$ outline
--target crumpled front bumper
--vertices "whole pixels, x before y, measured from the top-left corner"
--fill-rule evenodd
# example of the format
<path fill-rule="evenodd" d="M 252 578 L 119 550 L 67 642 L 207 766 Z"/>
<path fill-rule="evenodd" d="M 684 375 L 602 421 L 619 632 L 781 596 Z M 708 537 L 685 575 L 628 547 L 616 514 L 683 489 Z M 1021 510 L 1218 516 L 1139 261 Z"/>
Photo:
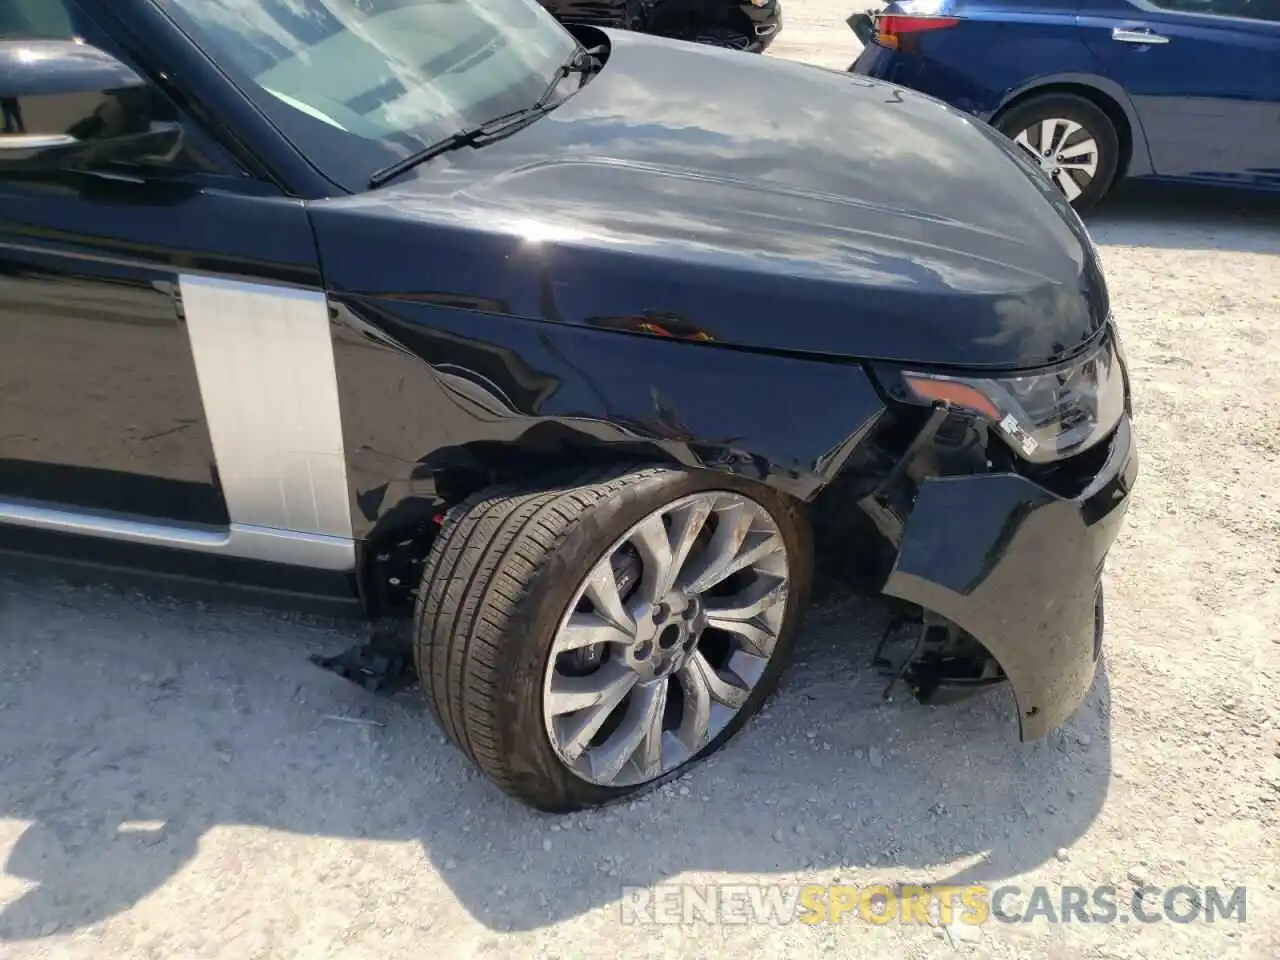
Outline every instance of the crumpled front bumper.
<path fill-rule="evenodd" d="M 1078 497 L 1061 497 L 1017 473 L 996 473 L 926 478 L 922 483 L 902 533 L 900 548 L 882 592 L 943 615 L 982 643 L 1007 675 L 1017 702 L 1022 740 L 1039 738 L 1071 717 L 1091 688 L 1101 645 L 1102 616 L 1100 578 L 1105 558 L 1120 529 L 1138 471 L 1138 458 L 1131 423 L 1126 415 L 1112 437 L 1105 462 Z"/>

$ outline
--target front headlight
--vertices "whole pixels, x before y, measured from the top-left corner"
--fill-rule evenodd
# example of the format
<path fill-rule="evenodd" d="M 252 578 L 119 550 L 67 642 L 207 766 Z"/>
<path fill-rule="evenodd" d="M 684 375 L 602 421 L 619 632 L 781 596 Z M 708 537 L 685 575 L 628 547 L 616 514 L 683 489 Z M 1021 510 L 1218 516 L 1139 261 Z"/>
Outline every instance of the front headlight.
<path fill-rule="evenodd" d="M 965 408 L 989 420 L 1021 456 L 1035 463 L 1048 463 L 1085 451 L 1110 434 L 1124 414 L 1126 406 L 1126 381 L 1110 328 L 1099 346 L 1084 356 L 1053 369 L 1020 376 L 983 378 L 943 376 L 931 373 L 903 371 L 903 380 L 917 399 Z"/>

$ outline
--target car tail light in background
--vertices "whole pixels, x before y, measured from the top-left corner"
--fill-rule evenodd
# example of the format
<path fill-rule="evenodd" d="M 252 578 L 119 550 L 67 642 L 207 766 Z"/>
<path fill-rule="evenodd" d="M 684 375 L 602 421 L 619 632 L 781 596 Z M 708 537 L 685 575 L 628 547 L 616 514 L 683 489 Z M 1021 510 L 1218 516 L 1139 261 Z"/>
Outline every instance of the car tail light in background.
<path fill-rule="evenodd" d="M 920 33 L 953 27 L 959 23 L 959 19 L 954 17 L 889 14 L 881 14 L 875 20 L 876 42 L 881 46 L 892 49 L 904 49 L 904 42 L 909 49 L 916 36 Z"/>

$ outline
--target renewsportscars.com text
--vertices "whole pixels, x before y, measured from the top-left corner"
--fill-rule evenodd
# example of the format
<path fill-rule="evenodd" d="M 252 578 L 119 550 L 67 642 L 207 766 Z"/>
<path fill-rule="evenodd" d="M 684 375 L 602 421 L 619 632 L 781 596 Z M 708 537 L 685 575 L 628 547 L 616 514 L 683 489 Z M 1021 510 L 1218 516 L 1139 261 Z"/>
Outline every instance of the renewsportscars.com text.
<path fill-rule="evenodd" d="M 992 921 L 1003 923 L 1182 923 L 1246 922 L 1246 888 L 1181 885 L 1168 887 L 1064 886 L 1059 888 L 979 885 L 957 886 L 868 885 L 665 884 L 652 887 L 625 887 L 620 905 L 623 924 L 793 924 L 814 925 L 855 921 L 876 924 L 960 924 L 976 926 Z"/>

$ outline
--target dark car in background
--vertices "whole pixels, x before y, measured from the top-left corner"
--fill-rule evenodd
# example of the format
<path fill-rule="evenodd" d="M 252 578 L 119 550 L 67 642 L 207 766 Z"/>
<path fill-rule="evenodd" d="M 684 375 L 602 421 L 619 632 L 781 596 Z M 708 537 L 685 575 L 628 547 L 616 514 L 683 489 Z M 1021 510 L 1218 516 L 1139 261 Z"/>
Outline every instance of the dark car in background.
<path fill-rule="evenodd" d="M 782 26 L 781 0 L 538 0 L 541 4 L 563 23 L 632 30 L 664 37 L 760 53 L 764 52 L 776 38 Z"/>
<path fill-rule="evenodd" d="M 867 78 L 624 31 L 562 25 L 531 0 L 24 0 L 0 31 L 0 392 L 0 557 L 25 573 L 49 559 L 217 590 L 242 585 L 290 606 L 325 599 L 376 624 L 372 641 L 320 664 L 375 688 L 417 679 L 443 731 L 492 781 L 530 805 L 557 812 L 609 801 L 676 775 L 728 742 L 770 696 L 794 646 L 816 577 L 887 599 L 895 613 L 876 662 L 920 699 L 1011 686 L 1020 737 L 1038 739 L 1073 715 L 1093 682 L 1103 643 L 1102 569 L 1125 516 L 1138 468 L 1126 366 L 1098 254 L 1078 215 L 1003 136 L 935 100 Z"/>
<path fill-rule="evenodd" d="M 898 0 L 872 16 L 849 18 L 866 47 L 849 70 L 925 92 L 988 122 L 1014 140 L 1080 210 L 1096 202 L 1123 177 L 1142 178 L 1280 191 L 1280 0 Z"/>

